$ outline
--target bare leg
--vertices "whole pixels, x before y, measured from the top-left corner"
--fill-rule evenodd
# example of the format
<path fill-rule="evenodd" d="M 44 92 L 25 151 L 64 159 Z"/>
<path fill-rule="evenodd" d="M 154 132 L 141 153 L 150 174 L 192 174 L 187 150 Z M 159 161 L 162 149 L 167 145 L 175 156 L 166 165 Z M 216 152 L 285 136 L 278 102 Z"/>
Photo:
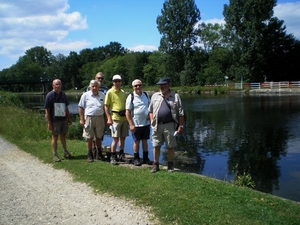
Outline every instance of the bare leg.
<path fill-rule="evenodd" d="M 125 142 L 126 137 L 120 137 L 119 141 L 121 142 L 119 144 L 120 150 L 124 150 Z"/>
<path fill-rule="evenodd" d="M 168 148 L 168 161 L 173 162 L 174 160 L 174 148 Z"/>
<path fill-rule="evenodd" d="M 154 163 L 160 162 L 159 161 L 160 151 L 160 147 L 162 146 L 158 146 L 154 147 Z"/>
<path fill-rule="evenodd" d="M 142 148 L 144 152 L 147 152 L 148 150 L 148 144 L 146 139 L 143 139 L 142 142 Z"/>
<path fill-rule="evenodd" d="M 97 148 L 101 148 L 102 144 L 102 138 L 96 138 L 96 144 Z M 94 145 L 93 147 L 95 147 Z"/>
<path fill-rule="evenodd" d="M 51 144 L 53 154 L 57 154 L 57 147 L 58 135 L 52 135 L 52 139 Z"/>
<path fill-rule="evenodd" d="M 116 152 L 116 149 L 119 138 L 117 137 L 113 137 L 113 139 L 111 145 L 111 152 Z"/>
<path fill-rule="evenodd" d="M 139 153 L 139 148 L 140 140 L 136 140 L 138 141 L 134 141 L 133 146 L 134 153 Z"/>
<path fill-rule="evenodd" d="M 66 134 L 60 134 L 60 139 L 62 146 L 62 147 L 64 151 L 67 150 L 66 145 Z"/>
<path fill-rule="evenodd" d="M 87 150 L 92 150 L 92 146 L 93 138 L 89 138 L 88 140 L 87 138 L 86 144 Z"/>

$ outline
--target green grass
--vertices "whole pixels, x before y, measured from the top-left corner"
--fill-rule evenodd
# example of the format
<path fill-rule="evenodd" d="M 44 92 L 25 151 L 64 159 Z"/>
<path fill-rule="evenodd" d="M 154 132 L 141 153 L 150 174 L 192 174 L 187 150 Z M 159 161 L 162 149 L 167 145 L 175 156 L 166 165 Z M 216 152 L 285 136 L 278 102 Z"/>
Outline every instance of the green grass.
<path fill-rule="evenodd" d="M 87 163 L 86 150 L 84 141 L 78 140 L 67 140 L 67 147 L 75 159 L 70 160 L 64 160 L 60 163 L 53 163 L 50 142 L 50 133 L 46 128 L 46 124 L 43 116 L 37 113 L 12 106 L 5 106 L 0 103 L 0 113 L 1 117 L 0 134 L 7 140 L 15 144 L 23 150 L 39 158 L 42 162 L 52 164 L 55 169 L 63 169 L 71 173 L 75 181 L 84 182 L 91 186 L 96 193 L 106 193 L 123 198 L 135 201 L 137 205 L 149 206 L 156 217 L 164 224 L 252 224 L 300 224 L 300 204 L 246 188 L 234 186 L 228 183 L 206 177 L 180 172 L 169 173 L 164 170 L 154 174 L 150 173 L 148 169 L 132 169 L 120 166 L 115 166 L 102 162 Z M 62 150 L 59 144 L 59 155 L 62 156 Z"/>

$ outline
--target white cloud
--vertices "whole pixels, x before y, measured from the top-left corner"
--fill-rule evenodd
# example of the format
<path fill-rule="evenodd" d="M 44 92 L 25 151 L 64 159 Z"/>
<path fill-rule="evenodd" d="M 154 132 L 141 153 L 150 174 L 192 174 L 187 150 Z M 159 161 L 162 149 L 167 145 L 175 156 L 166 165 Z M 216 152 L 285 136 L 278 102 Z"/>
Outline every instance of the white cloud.
<path fill-rule="evenodd" d="M 33 47 L 40 46 L 45 46 L 49 51 L 60 53 L 80 50 L 90 45 L 90 43 L 85 40 L 65 40 L 70 32 L 75 30 L 88 29 L 86 18 L 83 18 L 79 12 L 68 12 L 69 6 L 66 0 L 53 0 L 49 1 L 31 0 L 1 0 L 0 5 L 0 56 L 12 59 L 17 60 L 19 56 L 23 55 L 25 51 Z"/>
<path fill-rule="evenodd" d="M 158 49 L 158 47 L 157 46 L 147 45 L 135 45 L 137 46 L 128 47 L 126 48 L 132 51 L 157 51 Z"/>
<path fill-rule="evenodd" d="M 274 9 L 274 16 L 281 20 L 284 20 L 284 25 L 286 26 L 287 34 L 292 34 L 298 39 L 300 39 L 300 22 L 299 24 L 300 18 L 300 1 L 296 1 L 298 2 L 288 3 L 278 4 Z"/>

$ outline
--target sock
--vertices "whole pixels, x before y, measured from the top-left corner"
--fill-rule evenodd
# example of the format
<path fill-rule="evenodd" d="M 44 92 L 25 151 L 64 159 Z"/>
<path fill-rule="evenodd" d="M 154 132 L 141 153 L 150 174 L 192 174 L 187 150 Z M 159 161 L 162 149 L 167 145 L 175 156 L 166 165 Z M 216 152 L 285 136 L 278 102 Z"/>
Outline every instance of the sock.
<path fill-rule="evenodd" d="M 119 150 L 119 154 L 121 155 L 124 154 L 124 150 Z"/>
<path fill-rule="evenodd" d="M 143 154 L 143 159 L 146 160 L 148 159 L 148 151 L 144 151 Z"/>
<path fill-rule="evenodd" d="M 134 159 L 139 159 L 139 153 L 134 153 Z"/>

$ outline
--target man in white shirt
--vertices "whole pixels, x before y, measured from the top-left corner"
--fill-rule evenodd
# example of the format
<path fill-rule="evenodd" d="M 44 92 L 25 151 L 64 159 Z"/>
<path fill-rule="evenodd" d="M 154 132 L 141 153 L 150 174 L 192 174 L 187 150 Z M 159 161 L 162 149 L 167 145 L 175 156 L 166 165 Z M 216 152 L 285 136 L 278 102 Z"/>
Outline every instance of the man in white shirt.
<path fill-rule="evenodd" d="M 83 137 L 87 140 L 86 144 L 88 153 L 88 162 L 94 162 L 94 157 L 92 153 L 92 146 L 93 138 L 96 137 L 96 146 L 102 146 L 101 145 L 102 139 L 103 134 L 105 126 L 104 117 L 104 104 L 105 94 L 99 91 L 100 87 L 100 83 L 96 80 L 90 80 L 90 91 L 86 92 L 82 95 L 78 105 L 78 110 L 80 118 L 80 123 L 83 127 Z M 103 157 L 101 147 L 98 147 L 97 150 L 98 159 L 105 160 L 104 155 Z"/>
<path fill-rule="evenodd" d="M 126 117 L 129 124 L 130 131 L 131 131 L 134 142 L 133 146 L 134 154 L 134 166 L 141 166 L 139 154 L 139 144 L 142 139 L 143 157 L 143 163 L 145 164 L 152 165 L 153 162 L 150 161 L 148 157 L 148 144 L 147 142 L 150 136 L 150 124 L 148 107 L 150 102 L 150 100 L 146 92 L 142 92 L 142 81 L 137 79 L 132 82 L 133 92 L 127 96 L 126 103 Z"/>

